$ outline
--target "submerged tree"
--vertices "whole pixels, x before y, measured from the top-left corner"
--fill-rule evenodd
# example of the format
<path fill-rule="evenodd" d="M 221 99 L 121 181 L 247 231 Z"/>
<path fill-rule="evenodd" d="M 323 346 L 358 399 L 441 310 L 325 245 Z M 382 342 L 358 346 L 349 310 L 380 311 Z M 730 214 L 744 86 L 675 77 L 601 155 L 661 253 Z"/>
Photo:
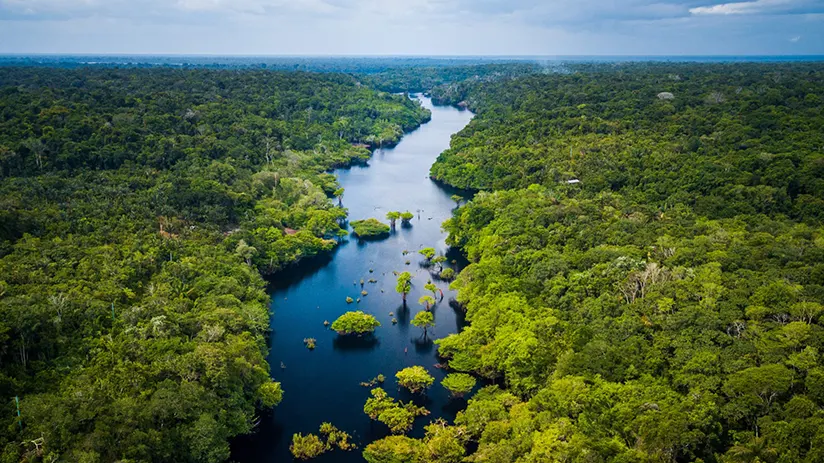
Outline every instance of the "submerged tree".
<path fill-rule="evenodd" d="M 414 214 L 410 211 L 406 211 L 400 214 L 401 221 L 402 219 L 403 224 L 409 224 L 412 219 L 414 218 Z"/>
<path fill-rule="evenodd" d="M 454 279 L 455 277 L 455 271 L 451 268 L 445 268 L 440 272 L 439 277 L 444 280 L 446 281 L 450 281 Z"/>
<path fill-rule="evenodd" d="M 426 311 L 429 311 L 432 305 L 436 302 L 434 298 L 434 297 L 428 295 L 424 295 L 419 298 L 419 301 L 418 301 L 420 305 L 424 305 L 426 309 Z"/>
<path fill-rule="evenodd" d="M 341 335 L 357 334 L 359 335 L 373 332 L 377 327 L 381 326 L 380 322 L 373 316 L 360 311 L 354 311 L 345 313 L 332 323 L 331 328 Z"/>
<path fill-rule="evenodd" d="M 427 265 L 429 265 L 434 257 L 435 257 L 436 252 L 434 248 L 428 247 L 422 249 L 418 251 L 418 253 L 425 257 L 425 261 Z"/>
<path fill-rule="evenodd" d="M 423 328 L 424 332 L 424 338 L 428 337 L 427 336 L 427 332 L 429 327 L 433 327 L 435 325 L 434 321 L 434 317 L 432 313 L 428 311 L 423 311 L 416 314 L 411 323 L 416 327 Z"/>
<path fill-rule="evenodd" d="M 292 442 L 289 449 L 294 458 L 301 460 L 307 460 L 318 457 L 326 451 L 326 446 L 319 437 L 311 433 L 305 436 L 300 433 L 295 433 L 292 438 Z"/>
<path fill-rule="evenodd" d="M 423 407 L 418 407 L 411 403 L 405 404 L 401 402 L 397 402 L 391 397 L 381 388 L 375 388 L 370 391 L 372 397 L 367 400 L 364 406 L 364 412 L 373 420 L 379 421 L 387 425 L 393 434 L 400 434 L 411 430 L 415 417 L 428 415 L 430 412 Z"/>
<path fill-rule="evenodd" d="M 305 436 L 300 433 L 293 434 L 292 443 L 290 446 L 290 451 L 295 458 L 301 460 L 308 460 L 319 456 L 336 448 L 346 451 L 358 448 L 355 444 L 350 442 L 352 436 L 329 423 L 324 421 L 319 429 L 321 437 L 313 434 L 309 434 Z"/>
<path fill-rule="evenodd" d="M 337 198 L 338 200 L 338 204 L 341 208 L 342 206 L 342 200 L 344 193 L 345 189 L 343 188 L 338 188 L 333 192 L 333 196 Z"/>
<path fill-rule="evenodd" d="M 461 203 L 464 199 L 462 196 L 456 194 L 451 196 L 451 199 L 455 202 L 457 207 L 459 207 Z"/>
<path fill-rule="evenodd" d="M 424 287 L 426 290 L 432 292 L 433 298 L 437 297 L 439 290 L 441 294 L 441 299 L 443 299 L 443 293 L 435 284 L 430 281 Z"/>
<path fill-rule="evenodd" d="M 425 390 L 433 384 L 434 378 L 421 366 L 414 366 L 403 369 L 396 373 L 396 378 L 400 387 L 404 387 L 413 393 L 418 393 Z"/>
<path fill-rule="evenodd" d="M 394 211 L 387 212 L 386 217 L 390 222 L 390 225 L 392 229 L 396 229 L 396 223 L 397 221 L 401 216 L 400 212 L 395 211 Z"/>
<path fill-rule="evenodd" d="M 396 291 L 402 295 L 404 303 L 406 302 L 406 298 L 412 287 L 411 283 L 412 275 L 408 272 L 401 272 L 397 277 Z"/>
<path fill-rule="evenodd" d="M 450 373 L 441 381 L 441 385 L 448 390 L 449 390 L 453 397 L 462 397 L 473 389 L 476 384 L 476 379 L 469 374 L 461 373 Z"/>
<path fill-rule="evenodd" d="M 369 219 L 350 222 L 353 228 L 353 234 L 360 238 L 375 238 L 384 236 L 389 234 L 390 230 L 390 227 L 374 218 L 369 218 Z"/>

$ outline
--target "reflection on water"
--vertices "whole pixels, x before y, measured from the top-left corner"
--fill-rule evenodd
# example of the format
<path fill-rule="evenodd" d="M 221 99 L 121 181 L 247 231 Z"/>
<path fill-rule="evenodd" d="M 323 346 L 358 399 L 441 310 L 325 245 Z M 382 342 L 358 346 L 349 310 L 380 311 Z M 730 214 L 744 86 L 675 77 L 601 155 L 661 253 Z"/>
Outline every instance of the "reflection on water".
<path fill-rule="evenodd" d="M 376 151 L 368 164 L 335 171 L 346 192 L 343 201 L 352 221 L 374 217 L 384 221 L 387 211 L 413 211 L 417 216 L 406 226 L 399 224 L 386 240 L 366 242 L 354 239 L 343 243 L 333 253 L 306 261 L 280 274 L 270 286 L 272 305 L 270 362 L 273 377 L 284 385 L 284 400 L 271 414 L 262 416 L 257 434 L 239 439 L 233 444 L 233 459 L 246 463 L 292 461 L 288 449 L 293 433 L 316 433 L 322 422 L 327 421 L 352 434 L 361 448 L 388 434 L 384 425 L 371 422 L 363 412 L 363 405 L 369 396 L 369 388 L 360 386 L 380 374 L 387 376 L 384 387 L 392 397 L 425 405 L 431 412 L 430 416 L 417 419 L 411 436 L 421 437 L 425 423 L 440 417 L 451 420 L 466 402 L 453 399 L 439 383 L 446 373 L 435 366 L 438 362 L 436 345 L 433 340 L 455 332 L 465 323 L 462 311 L 449 306 L 456 293 L 449 290 L 448 283 L 437 279 L 437 267 L 420 266 L 424 258 L 417 253 L 420 248 L 433 247 L 448 258 L 448 266 L 460 269 L 466 264 L 462 256 L 445 245 L 441 223 L 450 217 L 456 205 L 449 196 L 463 193 L 438 185 L 428 178 L 429 168 L 439 154 L 449 146 L 450 136 L 459 131 L 470 121 L 471 113 L 452 108 L 433 107 L 427 98 L 422 102 L 433 111 L 432 121 L 406 136 L 396 148 Z M 322 324 L 350 310 L 361 310 L 375 316 L 382 324 L 371 337 L 340 337 Z M 425 396 L 413 396 L 398 390 L 394 375 L 398 370 L 413 365 L 423 365 L 437 380 Z M 430 279 L 446 296 L 434 306 L 435 325 L 424 340 L 422 330 L 410 324 L 410 320 L 424 307 L 417 302 L 427 292 L 423 287 Z M 409 271 L 413 276 L 413 287 L 405 305 L 395 289 L 395 272 Z M 363 462 L 359 449 L 353 452 L 333 452 L 314 460 L 320 462 Z M 317 338 L 316 350 L 310 351 L 303 345 L 303 338 Z M 359 303 L 346 304 L 346 297 L 361 298 Z M 360 279 L 369 295 L 361 297 Z"/>

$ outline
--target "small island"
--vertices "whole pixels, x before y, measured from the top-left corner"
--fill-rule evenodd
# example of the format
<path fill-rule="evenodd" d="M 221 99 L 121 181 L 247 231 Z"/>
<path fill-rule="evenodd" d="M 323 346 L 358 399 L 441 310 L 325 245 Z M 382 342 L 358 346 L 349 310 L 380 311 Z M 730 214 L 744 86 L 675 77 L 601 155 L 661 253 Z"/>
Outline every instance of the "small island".
<path fill-rule="evenodd" d="M 382 325 L 377 321 L 374 316 L 365 313 L 361 311 L 349 312 L 342 315 L 331 325 L 331 329 L 335 331 L 340 335 L 361 335 L 373 332 L 377 327 Z"/>
<path fill-rule="evenodd" d="M 364 239 L 372 239 L 381 238 L 389 235 L 390 231 L 390 227 L 387 225 L 374 218 L 371 218 L 363 220 L 350 222 L 353 228 L 353 234 L 359 238 Z"/>

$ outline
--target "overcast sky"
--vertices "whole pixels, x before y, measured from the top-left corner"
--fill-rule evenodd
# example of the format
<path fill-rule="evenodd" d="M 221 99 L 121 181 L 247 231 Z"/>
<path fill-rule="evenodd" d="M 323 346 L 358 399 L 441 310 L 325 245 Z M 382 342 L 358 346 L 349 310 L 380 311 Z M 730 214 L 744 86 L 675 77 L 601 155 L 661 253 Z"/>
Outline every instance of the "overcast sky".
<path fill-rule="evenodd" d="M 285 54 L 478 55 L 799 54 L 824 54 L 824 0 L 758 0 L 716 4 L 710 0 L 0 0 L 0 53 L 124 53 L 281 55 Z"/>

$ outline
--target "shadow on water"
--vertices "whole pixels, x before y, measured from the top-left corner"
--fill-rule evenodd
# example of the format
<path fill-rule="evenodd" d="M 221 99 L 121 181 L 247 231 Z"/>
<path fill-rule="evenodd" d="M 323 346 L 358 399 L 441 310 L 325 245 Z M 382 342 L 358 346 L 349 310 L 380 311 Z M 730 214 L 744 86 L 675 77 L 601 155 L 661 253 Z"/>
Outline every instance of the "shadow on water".
<path fill-rule="evenodd" d="M 421 336 L 421 337 L 413 339 L 412 342 L 415 348 L 415 352 L 419 354 L 428 354 L 434 351 L 434 343 L 432 339 L 431 334 L 425 339 Z"/>
<path fill-rule="evenodd" d="M 394 312 L 398 321 L 398 326 L 402 332 L 407 332 L 410 325 L 410 310 L 408 304 L 404 303 L 396 308 Z"/>
<path fill-rule="evenodd" d="M 465 409 L 467 405 L 467 399 L 463 398 L 454 397 L 447 400 L 445 404 L 440 408 L 444 414 L 452 416 L 457 415 L 457 413 Z"/>
<path fill-rule="evenodd" d="M 379 339 L 375 335 L 361 336 L 346 336 L 338 335 L 333 341 L 333 348 L 338 351 L 371 351 L 378 347 L 380 343 Z"/>
<path fill-rule="evenodd" d="M 271 293 L 281 289 L 298 285 L 303 280 L 315 274 L 332 263 L 336 254 L 349 243 L 343 242 L 332 251 L 308 258 L 303 259 L 298 263 L 290 266 L 277 273 L 266 278 L 268 292 Z"/>

